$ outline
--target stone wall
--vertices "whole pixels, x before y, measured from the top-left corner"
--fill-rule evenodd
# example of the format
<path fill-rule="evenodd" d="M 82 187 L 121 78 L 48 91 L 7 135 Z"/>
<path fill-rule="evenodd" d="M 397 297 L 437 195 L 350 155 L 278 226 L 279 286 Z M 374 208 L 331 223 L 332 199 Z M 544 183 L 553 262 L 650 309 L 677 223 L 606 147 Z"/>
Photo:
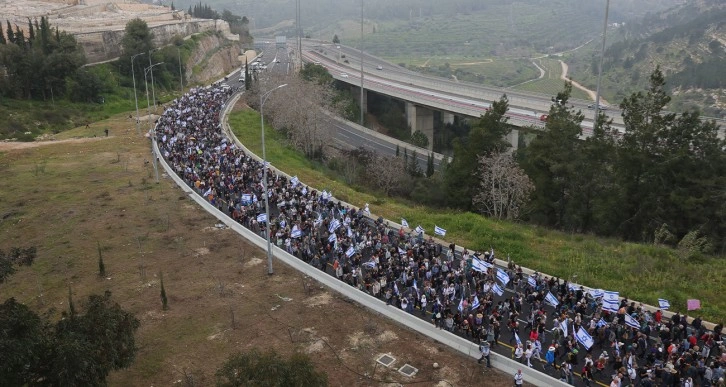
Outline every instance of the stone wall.
<path fill-rule="evenodd" d="M 242 52 L 240 44 L 215 35 L 210 36 L 206 36 L 199 40 L 196 48 L 185 64 L 186 71 L 185 78 L 189 84 L 205 84 L 220 77 L 220 75 L 229 73 L 234 69 L 240 67 L 242 63 L 240 59 Z M 193 72 L 196 67 L 198 72 Z"/>

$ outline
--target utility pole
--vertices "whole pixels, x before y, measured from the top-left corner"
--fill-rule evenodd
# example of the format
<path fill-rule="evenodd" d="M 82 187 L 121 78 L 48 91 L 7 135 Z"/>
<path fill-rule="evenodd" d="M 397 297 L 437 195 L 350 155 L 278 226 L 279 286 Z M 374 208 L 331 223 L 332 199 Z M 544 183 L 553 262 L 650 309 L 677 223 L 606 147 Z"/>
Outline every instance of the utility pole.
<path fill-rule="evenodd" d="M 365 115 L 364 104 L 365 93 L 364 86 L 363 53 L 363 43 L 364 39 L 363 30 L 363 4 L 363 0 L 361 0 L 361 25 L 360 58 L 360 78 L 361 82 L 360 87 L 361 92 L 360 95 L 360 125 L 364 127 L 364 113 Z"/>

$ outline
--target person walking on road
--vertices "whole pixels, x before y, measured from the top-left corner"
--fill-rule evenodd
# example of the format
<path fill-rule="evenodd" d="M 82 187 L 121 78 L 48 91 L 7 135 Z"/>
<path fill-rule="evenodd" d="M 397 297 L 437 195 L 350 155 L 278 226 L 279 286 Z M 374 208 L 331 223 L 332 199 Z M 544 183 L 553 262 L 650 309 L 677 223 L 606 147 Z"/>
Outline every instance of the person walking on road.
<path fill-rule="evenodd" d="M 482 341 L 480 345 L 480 350 L 481 356 L 477 363 L 482 364 L 482 360 L 486 359 L 487 367 L 487 368 L 491 368 L 490 355 L 490 346 L 489 342 L 485 341 Z"/>
<path fill-rule="evenodd" d="M 521 387 L 523 384 L 523 375 L 521 369 L 519 369 L 514 375 L 514 386 L 517 387 Z"/>

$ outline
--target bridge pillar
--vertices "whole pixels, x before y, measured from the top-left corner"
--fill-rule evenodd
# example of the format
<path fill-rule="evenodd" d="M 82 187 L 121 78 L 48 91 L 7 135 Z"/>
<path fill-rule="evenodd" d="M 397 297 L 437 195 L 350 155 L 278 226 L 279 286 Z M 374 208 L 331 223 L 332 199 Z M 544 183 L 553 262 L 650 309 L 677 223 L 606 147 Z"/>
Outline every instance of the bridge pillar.
<path fill-rule="evenodd" d="M 454 114 L 449 112 L 443 111 L 442 114 L 442 120 L 444 125 L 449 124 L 453 124 L 454 122 L 455 116 Z"/>
<path fill-rule="evenodd" d="M 406 115 L 408 124 L 411 130 L 411 134 L 415 133 L 415 131 L 419 130 L 426 135 L 429 140 L 428 150 L 433 149 L 434 119 L 434 111 L 430 109 L 421 106 L 417 106 L 413 103 L 406 101 Z"/>
<path fill-rule="evenodd" d="M 512 129 L 509 135 L 507 136 L 509 141 L 511 145 L 510 151 L 516 151 L 518 148 L 519 134 L 519 130 L 517 129 Z"/>
<path fill-rule="evenodd" d="M 360 86 L 351 85 L 351 92 L 353 95 L 353 97 L 360 107 Z M 367 103 L 368 99 L 368 91 L 367 89 L 363 89 L 363 104 L 362 106 L 364 113 L 368 113 Z"/>

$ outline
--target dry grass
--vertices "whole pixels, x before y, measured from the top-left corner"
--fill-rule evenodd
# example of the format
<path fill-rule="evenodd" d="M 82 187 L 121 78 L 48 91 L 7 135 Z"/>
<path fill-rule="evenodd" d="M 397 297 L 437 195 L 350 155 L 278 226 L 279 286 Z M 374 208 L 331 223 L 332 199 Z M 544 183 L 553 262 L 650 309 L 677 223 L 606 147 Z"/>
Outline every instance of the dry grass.
<path fill-rule="evenodd" d="M 144 162 L 149 159 L 149 141 L 138 134 L 126 114 L 63 134 L 64 139 L 99 135 L 103 128 L 110 129 L 111 137 L 92 141 L 62 142 L 31 148 L 0 150 L 0 167 L 6 182 L 0 193 L 0 249 L 16 246 L 38 246 L 38 258 L 32 267 L 22 269 L 0 288 L 0 301 L 12 296 L 41 313 L 48 312 L 56 319 L 67 306 L 68 285 L 77 304 L 91 294 L 111 290 L 115 300 L 138 317 L 142 324 L 136 337 L 139 348 L 137 359 L 129 369 L 111 374 L 108 381 L 113 386 L 186 385 L 204 386 L 214 384 L 214 372 L 232 352 L 254 347 L 288 353 L 295 350 L 309 352 L 317 366 L 327 372 L 332 386 L 380 385 L 382 380 L 409 381 L 394 371 L 375 366 L 374 358 L 388 352 L 398 359 L 395 365 L 409 363 L 421 371 L 412 381 L 435 386 L 442 378 L 454 385 L 505 385 L 510 376 L 491 372 L 483 379 L 475 362 L 382 317 L 373 314 L 279 263 L 274 276 L 267 276 L 263 253 L 229 230 L 216 229 L 214 219 L 196 206 L 166 177 L 155 185 L 152 166 Z M 163 312 L 159 294 L 158 273 L 163 271 L 170 309 Z M 101 246 L 107 272 L 106 278 L 98 278 L 98 242 Z M 431 367 L 435 361 L 441 366 L 437 371 Z"/>

